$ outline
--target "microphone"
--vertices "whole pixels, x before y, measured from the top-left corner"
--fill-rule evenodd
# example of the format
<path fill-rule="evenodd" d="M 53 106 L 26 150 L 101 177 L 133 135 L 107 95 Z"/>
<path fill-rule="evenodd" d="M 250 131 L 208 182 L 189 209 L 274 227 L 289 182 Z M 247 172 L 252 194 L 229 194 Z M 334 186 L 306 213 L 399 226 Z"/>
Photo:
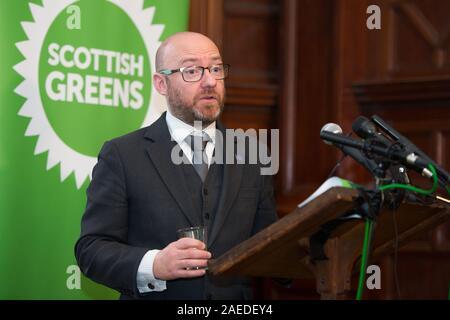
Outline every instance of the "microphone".
<path fill-rule="evenodd" d="M 343 132 L 342 128 L 338 125 L 334 123 L 327 123 L 321 128 L 320 132 L 330 132 L 336 134 L 342 134 Z M 327 144 L 332 145 L 332 143 L 328 141 L 323 141 Z"/>
<path fill-rule="evenodd" d="M 426 177 L 431 178 L 433 173 L 428 169 L 428 164 L 412 152 L 417 150 L 417 147 L 411 149 L 412 143 L 406 142 L 408 143 L 403 143 L 397 135 L 398 141 L 395 142 L 390 140 L 381 133 L 377 131 L 376 124 L 364 116 L 360 116 L 353 122 L 352 127 L 353 131 L 360 137 L 364 139 L 371 139 L 380 145 L 384 145 L 386 147 L 393 147 L 394 144 L 396 144 L 397 150 L 403 150 L 407 152 L 406 160 L 414 170 L 418 172 L 422 175 Z M 426 158 L 422 157 L 424 160 L 428 160 Z"/>
<path fill-rule="evenodd" d="M 360 150 L 362 148 L 363 142 L 348 138 L 342 135 L 343 132 L 340 126 L 334 123 L 326 123 L 322 128 L 320 132 L 320 136 L 326 144 L 337 146 L 344 154 L 349 156 L 362 165 L 373 174 L 377 176 L 381 175 L 381 172 L 379 172 L 377 163 L 373 160 L 367 158 Z M 355 146 L 349 146 L 348 144 L 349 139 L 355 141 Z M 340 140 L 341 136 L 344 140 Z"/>
<path fill-rule="evenodd" d="M 381 143 L 387 147 L 391 146 L 394 142 L 385 137 L 382 133 L 378 132 L 376 127 L 374 123 L 367 118 L 363 116 L 359 116 L 352 124 L 352 130 L 360 137 L 364 139 L 373 139 Z"/>
<path fill-rule="evenodd" d="M 357 140 L 327 131 L 321 131 L 320 137 L 324 140 L 329 142 L 341 149 L 346 148 L 347 150 L 352 148 L 357 149 L 362 157 L 367 160 L 359 150 L 381 156 L 392 161 L 398 162 L 417 171 L 428 178 L 432 178 L 432 172 L 427 169 L 428 163 L 424 161 L 411 152 L 402 151 L 383 146 L 377 145 L 368 140 L 364 141 Z M 359 159 L 354 159 L 361 163 Z M 376 166 L 376 161 L 370 160 L 373 161 Z"/>
<path fill-rule="evenodd" d="M 410 154 L 410 163 L 414 164 L 423 162 L 426 163 L 426 168 L 428 164 L 432 164 L 436 169 L 440 184 L 445 188 L 450 182 L 450 174 L 441 167 L 431 159 L 421 150 L 409 140 L 398 132 L 393 128 L 386 123 L 382 118 L 374 114 L 371 118 L 372 121 L 386 133 L 394 140 L 402 144 L 407 150 Z M 427 170 L 431 176 L 431 172 L 427 169 Z"/>

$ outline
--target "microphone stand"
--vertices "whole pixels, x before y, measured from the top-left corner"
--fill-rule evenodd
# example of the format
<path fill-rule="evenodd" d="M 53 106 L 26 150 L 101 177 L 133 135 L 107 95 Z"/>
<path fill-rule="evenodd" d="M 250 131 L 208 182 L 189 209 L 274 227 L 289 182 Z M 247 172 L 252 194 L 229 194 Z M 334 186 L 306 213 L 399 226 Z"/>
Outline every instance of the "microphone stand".
<path fill-rule="evenodd" d="M 365 219 L 365 227 L 363 247 L 361 258 L 358 288 L 356 299 L 361 301 L 364 290 L 367 266 L 370 260 L 372 242 L 376 226 L 377 218 L 384 204 L 386 204 L 393 210 L 399 207 L 406 195 L 406 190 L 401 190 L 391 189 L 388 191 L 383 191 L 381 186 L 396 183 L 409 184 L 409 180 L 406 169 L 403 165 L 394 163 L 403 161 L 406 157 L 399 144 L 394 144 L 390 147 L 381 146 L 371 139 L 367 139 L 363 141 L 353 139 L 340 135 L 329 132 L 323 131 L 320 134 L 321 138 L 332 143 L 344 145 L 353 148 L 361 150 L 370 158 L 371 158 L 378 164 L 377 168 L 370 171 L 375 179 L 376 186 L 374 190 L 365 188 L 358 188 L 359 194 L 356 211 Z M 323 234 L 323 230 L 310 239 L 314 240 L 320 238 L 320 244 L 324 244 L 326 240 Z M 322 252 L 316 249 L 316 258 L 323 258 Z M 311 245 L 318 247 L 316 241 L 311 241 Z M 318 237 L 322 232 L 322 238 Z"/>

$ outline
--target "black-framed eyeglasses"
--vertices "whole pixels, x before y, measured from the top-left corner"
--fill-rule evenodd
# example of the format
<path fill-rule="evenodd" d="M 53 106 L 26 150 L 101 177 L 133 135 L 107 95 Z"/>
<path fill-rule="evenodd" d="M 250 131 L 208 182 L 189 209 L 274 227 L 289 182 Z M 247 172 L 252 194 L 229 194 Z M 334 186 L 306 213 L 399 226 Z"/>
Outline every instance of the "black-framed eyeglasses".
<path fill-rule="evenodd" d="M 196 66 L 183 67 L 178 69 L 168 69 L 160 70 L 159 73 L 165 75 L 170 75 L 175 73 L 180 72 L 184 81 L 189 82 L 196 82 L 201 80 L 204 74 L 205 69 L 208 69 L 211 75 L 217 80 L 221 80 L 225 79 L 228 75 L 228 73 L 230 66 L 229 64 L 216 64 L 208 67 Z"/>

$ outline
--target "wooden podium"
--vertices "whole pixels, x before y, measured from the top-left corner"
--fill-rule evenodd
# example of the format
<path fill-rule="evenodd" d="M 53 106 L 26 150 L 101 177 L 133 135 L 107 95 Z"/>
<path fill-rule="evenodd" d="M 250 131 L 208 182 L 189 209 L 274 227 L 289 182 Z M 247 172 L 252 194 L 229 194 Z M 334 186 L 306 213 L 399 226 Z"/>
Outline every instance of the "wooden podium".
<path fill-rule="evenodd" d="M 360 219 L 349 219 L 345 221 L 338 219 L 355 208 L 355 201 L 359 195 L 357 190 L 339 187 L 335 187 L 327 191 L 302 208 L 298 208 L 250 238 L 209 263 L 209 272 L 215 275 L 236 275 L 298 279 L 315 278 L 318 292 L 322 299 L 346 299 L 351 289 L 351 278 L 353 273 L 359 270 L 359 266 L 364 234 L 364 221 Z M 396 238 L 399 246 L 416 236 L 450 219 L 450 206 L 441 201 L 426 205 L 405 202 L 395 211 L 382 209 L 377 219 L 377 225 L 372 243 L 371 260 L 375 260 L 381 256 L 393 252 Z M 325 226 L 333 222 L 339 221 L 338 225 L 332 229 L 323 245 L 318 247 L 316 240 Z M 326 256 L 316 259 L 320 248 Z M 397 238 L 395 231 L 393 214 L 395 214 L 397 229 Z"/>

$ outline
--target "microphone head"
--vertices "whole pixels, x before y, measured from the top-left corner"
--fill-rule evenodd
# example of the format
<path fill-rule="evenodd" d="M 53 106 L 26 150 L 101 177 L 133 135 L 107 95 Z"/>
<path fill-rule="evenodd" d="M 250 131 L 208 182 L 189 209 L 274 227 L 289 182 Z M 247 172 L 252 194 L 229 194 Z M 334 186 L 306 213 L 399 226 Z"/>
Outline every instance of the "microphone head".
<path fill-rule="evenodd" d="M 334 123 L 327 123 L 321 128 L 320 132 L 327 132 L 335 134 L 341 134 L 343 133 L 342 128 L 338 125 Z M 332 145 L 332 143 L 328 141 L 324 140 L 323 140 L 326 144 L 331 145 Z"/>
<path fill-rule="evenodd" d="M 328 132 L 336 134 L 342 134 L 343 132 L 342 128 L 337 124 L 333 123 L 327 123 L 322 127 L 320 131 L 323 132 Z"/>
<path fill-rule="evenodd" d="M 376 125 L 367 118 L 363 116 L 359 116 L 353 123 L 352 126 L 352 130 L 360 137 L 364 139 L 372 137 L 376 135 L 377 133 Z"/>

